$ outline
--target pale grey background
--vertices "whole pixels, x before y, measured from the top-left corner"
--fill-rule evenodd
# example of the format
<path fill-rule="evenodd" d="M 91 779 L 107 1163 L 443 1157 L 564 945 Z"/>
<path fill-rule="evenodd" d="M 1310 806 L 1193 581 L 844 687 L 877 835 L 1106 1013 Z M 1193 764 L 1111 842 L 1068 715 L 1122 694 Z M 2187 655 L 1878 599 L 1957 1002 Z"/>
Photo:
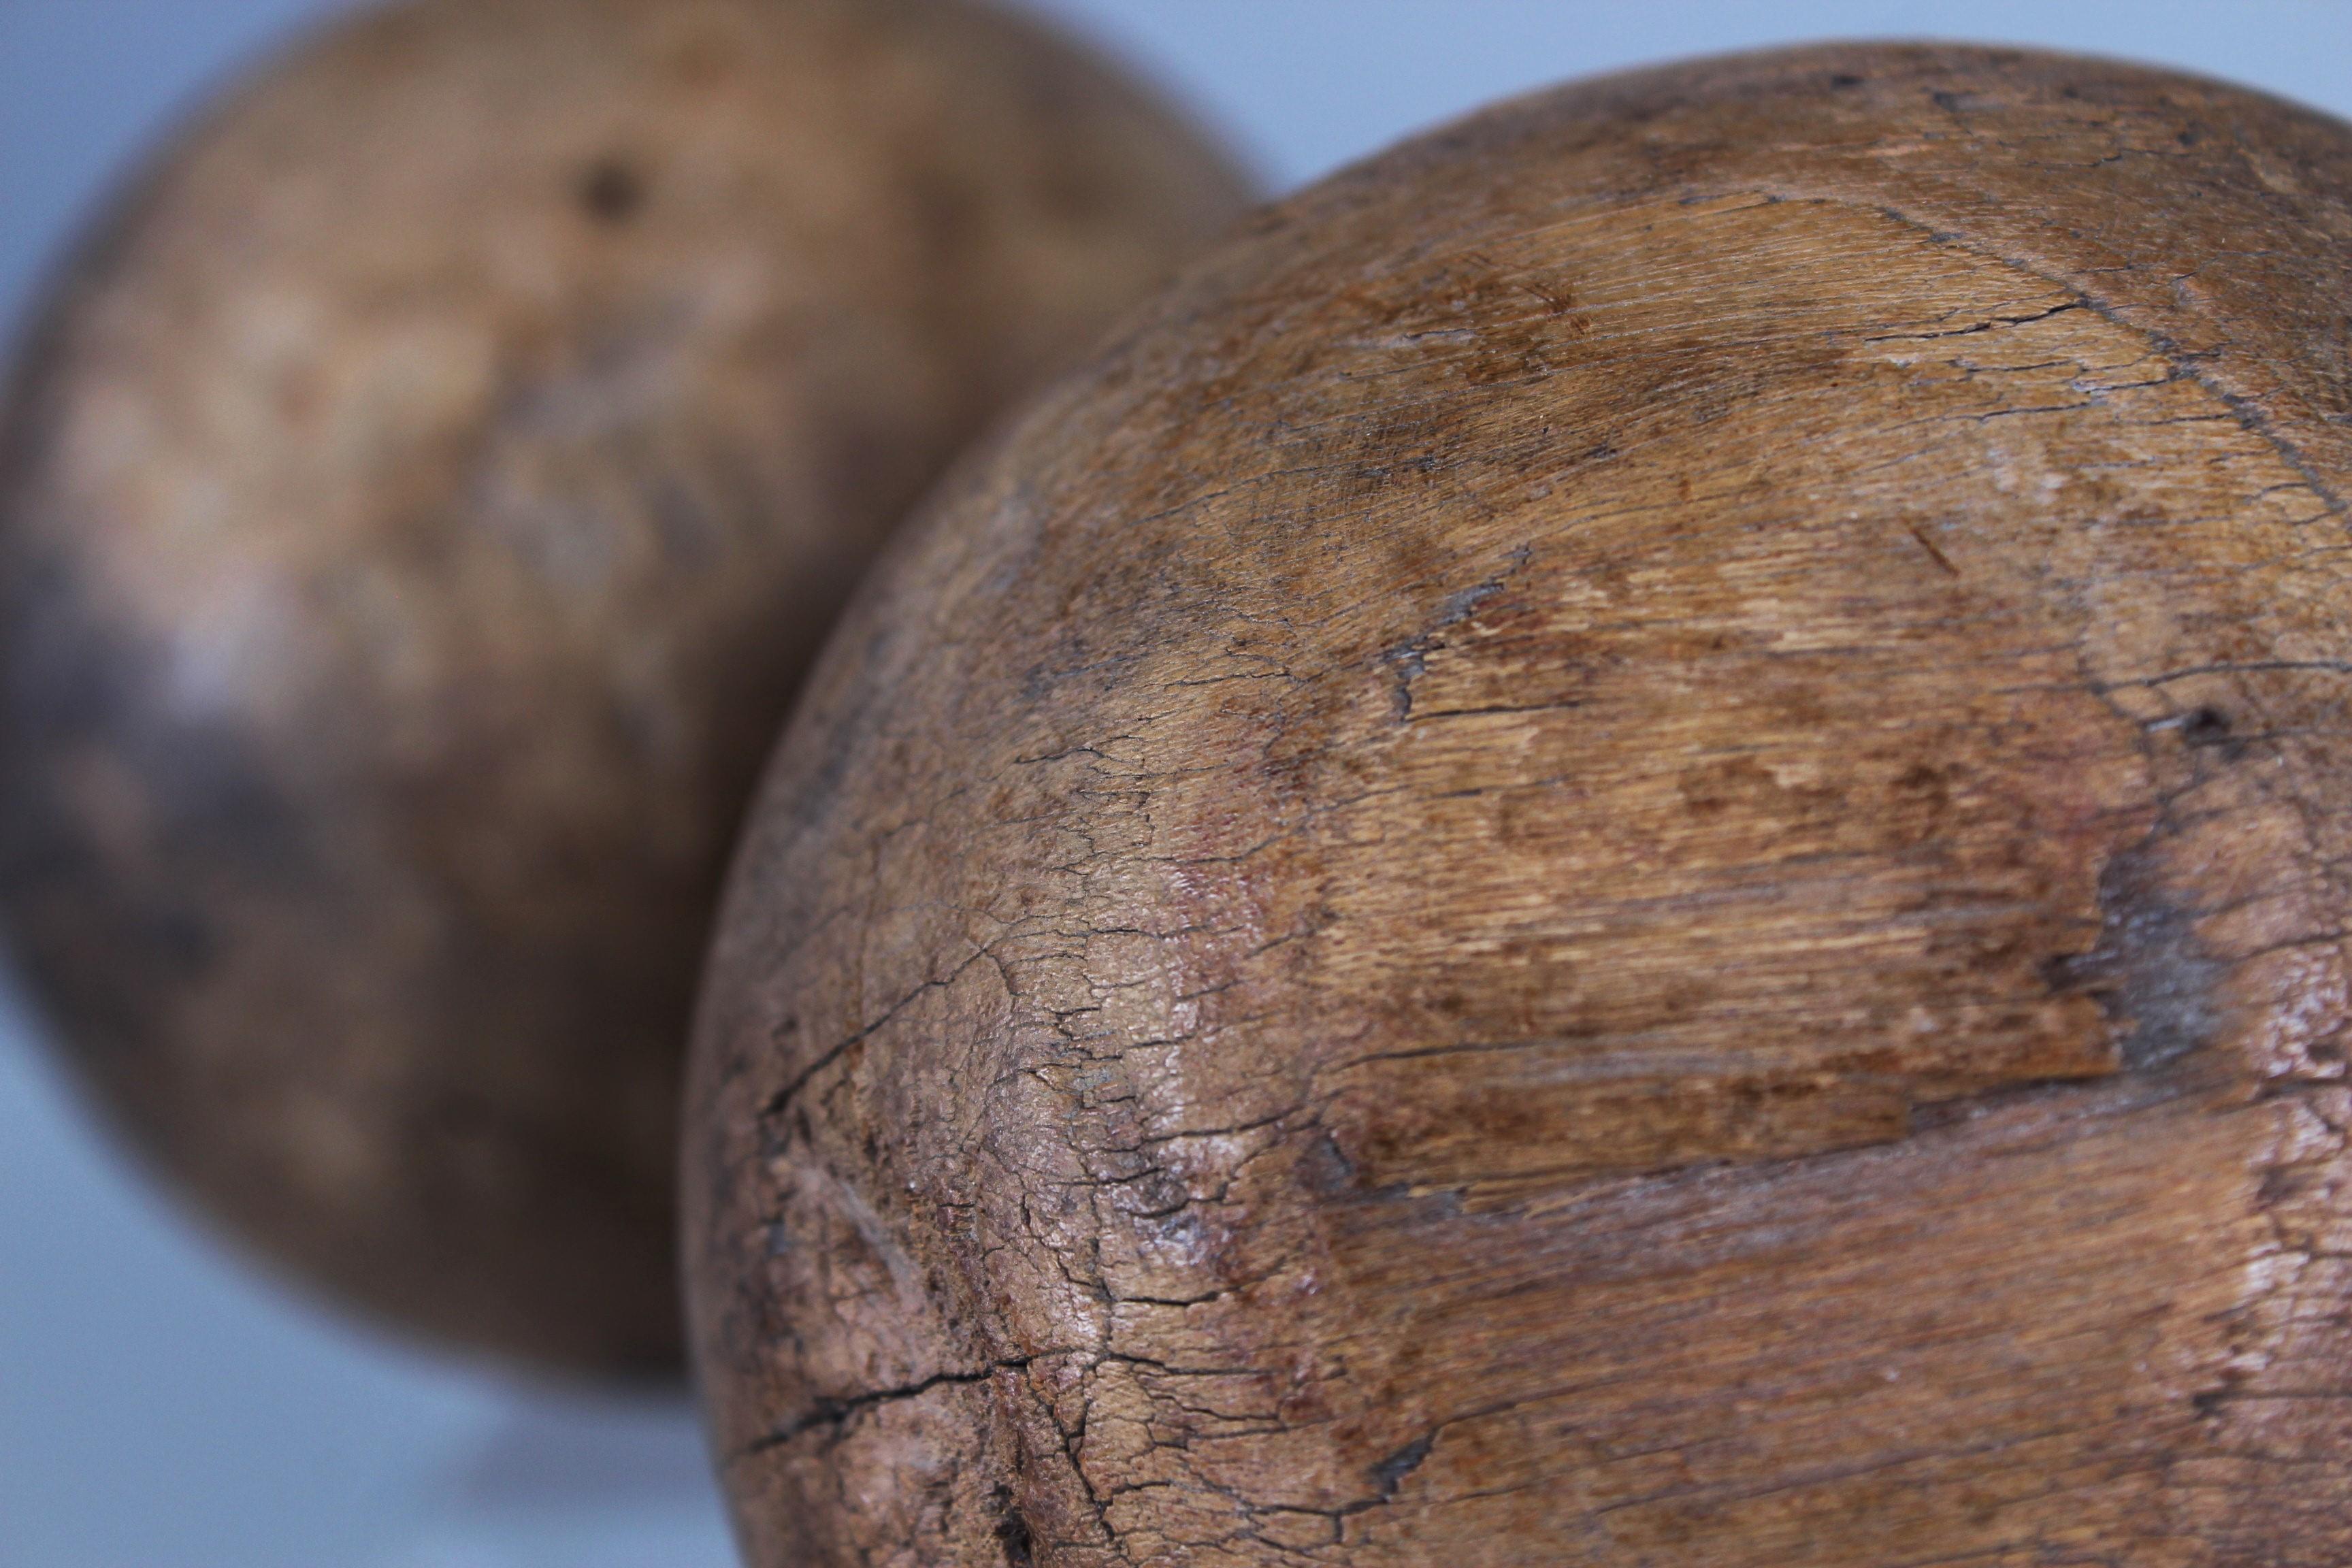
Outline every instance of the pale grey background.
<path fill-rule="evenodd" d="M 51 1074 L 22 1015 L 0 994 L 0 1563 L 24 1568 L 720 1568 L 731 1560 L 688 1412 L 517 1387 L 353 1333 L 220 1257 L 125 1169 Z M 1494 97 L 1580 74 L 1685 54 L 1831 36 L 1937 36 L 2025 42 L 2134 57 L 2237 79 L 2343 113 L 2352 110 L 2352 5 L 2305 0 L 2219 4 L 1811 1 L 1598 5 L 1548 0 L 1035 0 L 1157 73 L 1237 137 L 1277 185 L 1287 186 Z M 37 278 L 110 180 L 204 89 L 292 27 L 343 7 L 333 0 L 0 0 L 0 323 L 16 320 Z"/>

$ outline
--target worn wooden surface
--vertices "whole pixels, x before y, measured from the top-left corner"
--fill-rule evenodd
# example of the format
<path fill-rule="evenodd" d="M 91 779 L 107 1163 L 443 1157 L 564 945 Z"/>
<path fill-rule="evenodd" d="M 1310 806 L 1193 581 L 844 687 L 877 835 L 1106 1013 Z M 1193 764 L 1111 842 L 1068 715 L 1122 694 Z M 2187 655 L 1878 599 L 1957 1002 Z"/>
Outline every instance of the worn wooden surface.
<path fill-rule="evenodd" d="M 68 271 L 16 387 L 0 483 L 0 899 L 24 964 L 85 1075 L 138 1146 L 236 1232 L 313 1282 L 418 1330 L 536 1359 L 615 1368 L 677 1359 L 673 1183 L 677 1090 L 695 970 L 735 820 L 809 656 L 881 535 L 965 440 L 1240 211 L 1244 181 L 1165 108 L 1055 38 L 989 10 L 914 0 L 434 0 L 368 18 L 281 63 L 192 132 Z"/>
<path fill-rule="evenodd" d="M 2311 1565 L 2352 1562 L 2345 1055 L 2352 401 L 2352 131 L 2226 87 L 2039 54 L 1853 47 L 1736 58 L 1605 80 L 1512 103 L 1339 174 L 1257 223 L 961 479 L 851 612 L 781 751 L 733 878 L 698 1022 L 687 1163 L 693 1329 L 737 1513 L 754 1563 L 1278 1565 Z"/>

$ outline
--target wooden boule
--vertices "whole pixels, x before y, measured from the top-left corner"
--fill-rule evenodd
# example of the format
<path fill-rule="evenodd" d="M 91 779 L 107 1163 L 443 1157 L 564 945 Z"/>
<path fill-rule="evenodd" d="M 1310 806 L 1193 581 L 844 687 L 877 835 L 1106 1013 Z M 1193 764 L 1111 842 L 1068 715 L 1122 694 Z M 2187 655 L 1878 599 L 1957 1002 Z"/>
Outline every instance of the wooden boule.
<path fill-rule="evenodd" d="M 957 0 L 425 0 L 363 16 L 283 58 L 186 130 L 62 272 L 15 383 L 0 455 L 0 903 L 21 964 L 82 1076 L 134 1146 L 230 1231 L 331 1295 L 425 1334 L 545 1363 L 614 1372 L 677 1363 L 673 1129 L 693 979 L 732 829 L 807 658 L 884 532 L 961 447 L 1238 214 L 1246 182 L 1199 132 L 1135 84 L 1033 22 Z"/>
<path fill-rule="evenodd" d="M 2351 856 L 2352 130 L 2249 91 L 2113 63 L 1966 47 L 1832 47 L 1705 61 L 1531 96 L 1419 139 L 1297 195 L 1208 260 L 931 506 L 838 628 L 771 772 L 732 876 L 699 1008 L 686 1160 L 692 1338 L 751 1563 L 1891 1568 L 1897 1564 L 2335 1564 L 2352 1560 L 2352 1276 L 2347 1276 L 2347 858 Z"/>

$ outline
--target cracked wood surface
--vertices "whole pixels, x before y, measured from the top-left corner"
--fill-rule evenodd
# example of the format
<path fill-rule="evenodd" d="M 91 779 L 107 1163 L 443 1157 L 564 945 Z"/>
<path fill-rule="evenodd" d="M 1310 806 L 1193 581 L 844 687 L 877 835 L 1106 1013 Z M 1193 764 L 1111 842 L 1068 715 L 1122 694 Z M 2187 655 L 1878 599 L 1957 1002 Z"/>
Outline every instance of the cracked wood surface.
<path fill-rule="evenodd" d="M 0 432 L 0 895 L 18 954 L 75 1063 L 135 1144 L 228 1228 L 309 1281 L 405 1326 L 535 1361 L 614 1371 L 677 1365 L 674 1130 L 693 984 L 730 838 L 795 684 L 881 537 L 966 441 L 1241 212 L 1245 182 L 1190 128 L 1125 79 L 1028 23 L 950 0 L 429 0 L 370 15 L 295 53 L 189 130 L 61 279 Z"/>
<path fill-rule="evenodd" d="M 698 1018 L 686 1157 L 691 1321 L 735 1510 L 753 1563 L 1508 1565 L 2338 1564 L 2352 1556 L 2346 1179 L 2347 485 L 2352 483 L 2352 132 L 2231 88 L 2074 58 L 1959 49 L 1842 47 L 1704 62 L 1526 98 L 1406 145 L 1294 197 L 1205 264 L 951 485 L 852 609 L 778 754 L 732 877 Z"/>

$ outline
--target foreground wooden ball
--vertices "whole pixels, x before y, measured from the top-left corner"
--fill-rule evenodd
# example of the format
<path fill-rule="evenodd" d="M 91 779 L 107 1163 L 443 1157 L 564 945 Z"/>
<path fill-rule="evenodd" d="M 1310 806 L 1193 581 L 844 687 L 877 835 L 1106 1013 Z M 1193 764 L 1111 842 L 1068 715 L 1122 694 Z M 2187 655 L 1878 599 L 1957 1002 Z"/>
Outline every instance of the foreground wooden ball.
<path fill-rule="evenodd" d="M 693 977 L 739 809 L 820 634 L 885 531 L 963 442 L 1237 213 L 1243 180 L 1171 112 L 1069 46 L 994 11 L 929 0 L 431 0 L 368 18 L 290 58 L 198 126 L 66 275 L 15 391 L 0 463 L 0 901 L 25 966 L 88 1079 L 138 1145 L 231 1228 L 336 1294 L 429 1333 L 546 1361 L 613 1368 L 675 1361 L 674 1121 Z"/>
<path fill-rule="evenodd" d="M 2352 1215 L 2345 1155 L 2352 456 L 2352 131 L 2219 85 L 2077 59 L 1962 49 L 1837 47 L 1709 61 L 1527 99 L 1408 145 L 1303 194 L 1208 265 L 955 488 L 841 627 L 774 766 L 734 875 L 701 1005 L 687 1162 L 693 1327 L 736 1510 L 755 1564 L 2314 1564 L 2352 1560 Z"/>

